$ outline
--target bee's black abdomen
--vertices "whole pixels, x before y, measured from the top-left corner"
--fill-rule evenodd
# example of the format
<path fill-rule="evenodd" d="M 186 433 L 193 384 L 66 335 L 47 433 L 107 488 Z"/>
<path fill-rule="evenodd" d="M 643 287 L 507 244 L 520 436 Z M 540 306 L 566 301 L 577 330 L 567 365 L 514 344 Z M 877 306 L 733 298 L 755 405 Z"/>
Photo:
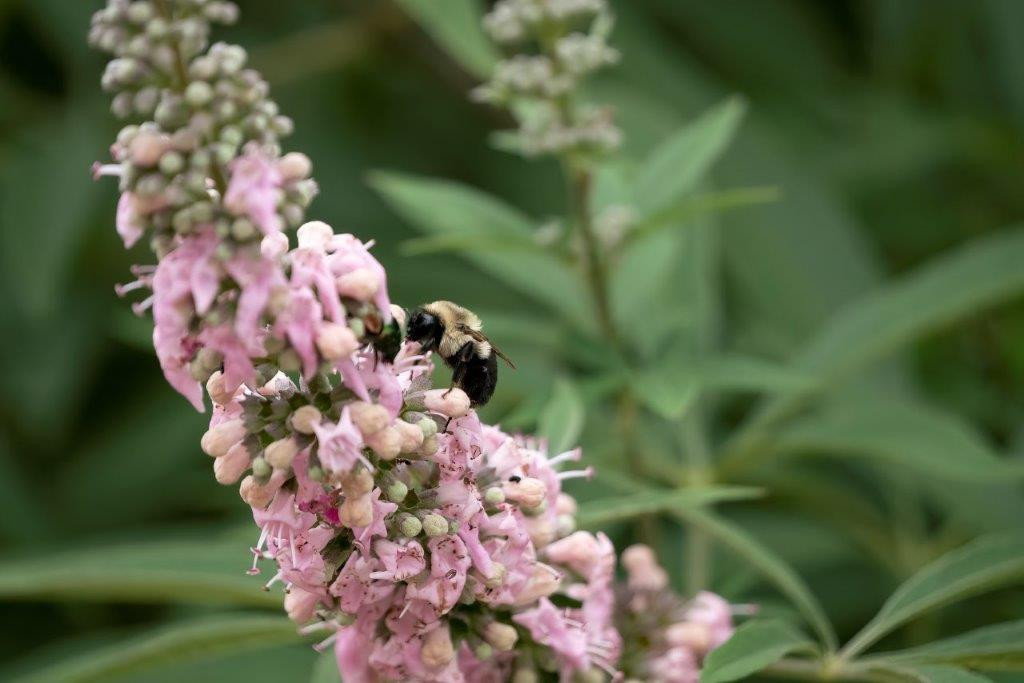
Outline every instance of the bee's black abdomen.
<path fill-rule="evenodd" d="M 492 396 L 495 390 L 497 379 L 497 370 L 496 357 L 492 353 L 485 359 L 473 354 L 465 362 L 465 370 L 459 385 L 470 399 L 471 405 L 478 406 L 486 404 Z"/>

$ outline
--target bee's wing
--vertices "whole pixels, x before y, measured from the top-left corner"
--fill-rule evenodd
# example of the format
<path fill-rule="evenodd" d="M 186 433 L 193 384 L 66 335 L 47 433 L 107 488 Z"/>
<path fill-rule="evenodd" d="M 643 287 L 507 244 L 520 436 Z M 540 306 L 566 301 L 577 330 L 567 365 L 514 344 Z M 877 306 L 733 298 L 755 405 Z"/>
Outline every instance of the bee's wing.
<path fill-rule="evenodd" d="M 485 335 L 481 331 L 471 329 L 467 327 L 463 326 L 463 332 L 478 342 L 487 342 L 491 347 L 492 351 L 509 365 L 512 369 L 516 369 L 514 362 L 505 354 Z"/>

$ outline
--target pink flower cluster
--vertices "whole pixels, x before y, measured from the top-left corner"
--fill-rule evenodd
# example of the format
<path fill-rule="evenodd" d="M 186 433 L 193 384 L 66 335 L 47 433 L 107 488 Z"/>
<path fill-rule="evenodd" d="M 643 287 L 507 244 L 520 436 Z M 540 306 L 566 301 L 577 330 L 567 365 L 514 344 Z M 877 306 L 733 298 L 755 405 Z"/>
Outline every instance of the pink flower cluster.
<path fill-rule="evenodd" d="M 667 575 L 650 548 L 644 545 L 634 545 L 624 549 L 621 560 L 627 574 L 627 584 L 619 589 L 617 618 L 628 648 L 633 642 L 643 643 L 642 650 L 624 666 L 631 679 L 655 683 L 698 683 L 701 663 L 706 655 L 729 639 L 734 631 L 733 621 L 734 607 L 719 595 L 702 590 L 691 601 L 683 601 L 669 589 Z"/>
<path fill-rule="evenodd" d="M 253 467 L 240 489 L 262 531 L 255 556 L 277 563 L 271 583 L 283 582 L 287 589 L 286 610 L 295 621 L 332 632 L 323 644 L 333 643 L 345 681 L 504 681 L 514 672 L 553 667 L 564 681 L 579 672 L 613 671 L 621 643 L 612 623 L 615 553 L 606 536 L 573 531 L 575 502 L 560 490 L 562 479 L 587 474 L 587 470 L 558 472 L 559 465 L 580 458 L 577 450 L 549 458 L 539 446 L 480 423 L 461 390 L 426 390 L 430 366 L 407 344 L 392 364 L 380 363 L 369 348 L 350 355 L 351 371 L 333 385 L 302 391 L 282 374 L 255 390 L 245 386 L 216 409 L 202 445 L 214 458 L 219 481 L 239 477 L 243 467 Z M 436 428 L 451 417 L 447 432 Z"/>

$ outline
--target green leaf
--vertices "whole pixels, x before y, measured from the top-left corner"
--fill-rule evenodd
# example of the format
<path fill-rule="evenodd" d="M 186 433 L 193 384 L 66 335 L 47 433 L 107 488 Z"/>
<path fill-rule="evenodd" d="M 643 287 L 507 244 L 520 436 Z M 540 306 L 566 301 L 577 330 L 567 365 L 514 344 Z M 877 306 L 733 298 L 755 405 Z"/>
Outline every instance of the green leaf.
<path fill-rule="evenodd" d="M 585 417 L 585 407 L 577 385 L 567 378 L 559 378 L 554 385 L 552 395 L 545 406 L 538 427 L 538 434 L 547 439 L 549 453 L 558 454 L 568 450 L 576 445 L 583 428 Z"/>
<path fill-rule="evenodd" d="M 726 149 L 737 130 L 746 108 L 744 102 L 738 98 L 731 98 L 708 111 L 673 134 L 651 154 L 639 170 L 636 180 L 636 199 L 638 207 L 644 215 L 649 215 L 680 201 L 686 194 L 694 190 L 705 174 Z"/>
<path fill-rule="evenodd" d="M 705 215 L 777 201 L 781 195 L 778 187 L 748 187 L 700 194 L 683 200 L 646 218 L 627 233 L 626 239 L 631 241 L 670 228 L 692 225 L 694 219 Z"/>
<path fill-rule="evenodd" d="M 521 235 L 493 235 L 487 234 L 477 235 L 445 234 L 407 240 L 400 245 L 401 252 L 407 256 L 414 256 L 434 253 L 449 252 L 494 251 L 524 251 L 528 253 L 544 254 L 549 252 L 532 239 Z"/>
<path fill-rule="evenodd" d="M 623 496 L 580 502 L 577 520 L 580 526 L 593 527 L 630 519 L 637 516 L 704 507 L 716 503 L 757 498 L 764 494 L 760 489 L 748 487 L 709 486 L 697 488 L 689 488 L 672 491 L 660 490 L 652 490 Z"/>
<path fill-rule="evenodd" d="M 724 683 L 745 678 L 761 670 L 793 652 L 814 650 L 814 645 L 805 637 L 784 622 L 755 620 L 746 623 L 739 627 L 728 641 L 708 654 L 700 676 L 700 683 Z"/>
<path fill-rule="evenodd" d="M 310 683 L 341 683 L 340 673 L 335 655 L 332 648 L 318 657 L 311 676 Z"/>
<path fill-rule="evenodd" d="M 1024 670 L 1024 619 L 982 627 L 958 636 L 942 639 L 917 647 L 899 651 L 883 653 L 865 660 L 899 664 L 931 663 L 948 664 L 973 668 L 1007 670 Z"/>
<path fill-rule="evenodd" d="M 915 339 L 1019 293 L 1024 287 L 1024 268 L 1019 267 L 1024 257 L 1024 229 L 1014 228 L 973 242 L 939 258 L 912 273 L 839 311 L 797 356 L 793 365 L 816 375 L 824 387 L 835 383 Z M 778 398 L 761 408 L 743 431 L 749 432 L 792 412 L 807 396 L 799 395 Z"/>
<path fill-rule="evenodd" d="M 240 540 L 191 541 L 185 540 L 167 540 L 141 543 L 127 543 L 76 551 L 67 551 L 26 559 L 10 560 L 0 563 L 0 598 L 7 600 L 51 600 L 133 602 L 152 604 L 164 602 L 268 607 L 275 608 L 281 605 L 281 595 L 261 590 L 263 582 L 246 574 L 247 544 Z"/>
<path fill-rule="evenodd" d="M 823 608 L 801 577 L 774 553 L 741 528 L 708 511 L 696 509 L 676 509 L 672 512 L 679 518 L 700 528 L 734 553 L 745 560 L 790 599 L 819 636 L 820 642 L 831 651 L 837 646 L 837 638 Z"/>
<path fill-rule="evenodd" d="M 891 666 L 885 665 L 877 667 L 882 671 L 899 674 L 910 678 L 919 683 L 991 683 L 991 679 L 976 673 L 955 667 L 945 666 Z"/>
<path fill-rule="evenodd" d="M 477 0 L 396 0 L 401 7 L 444 49 L 468 71 L 479 78 L 488 78 L 499 57 L 498 52 L 482 29 L 481 21 L 483 14 Z"/>
<path fill-rule="evenodd" d="M 898 588 L 885 603 L 877 615 L 844 647 L 843 654 L 847 658 L 855 656 L 893 630 L 925 612 L 1024 579 L 1024 536 L 1008 535 L 978 539 L 943 556 L 917 573 Z"/>
<path fill-rule="evenodd" d="M 533 223 L 527 216 L 498 199 L 480 191 L 454 182 L 378 172 L 371 176 L 370 183 L 399 214 L 419 230 L 436 235 L 465 237 L 473 240 L 492 237 L 497 241 L 512 239 L 531 239 Z M 565 316 L 585 330 L 594 330 L 594 323 L 589 311 L 589 301 L 580 279 L 557 258 L 547 253 L 472 250 L 466 253 L 466 258 L 506 283 L 548 305 L 552 310 Z"/>
<path fill-rule="evenodd" d="M 899 464 L 926 476 L 955 480 L 1000 481 L 1024 475 L 1024 466 L 1001 459 L 969 425 L 952 415 L 907 402 L 882 399 L 841 405 L 819 414 L 800 419 L 783 429 L 772 441 L 772 451 L 779 454 L 804 453 L 811 455 L 866 457 L 885 463 Z"/>
<path fill-rule="evenodd" d="M 666 359 L 660 366 L 654 365 L 634 375 L 632 383 L 637 396 L 651 411 L 669 420 L 677 420 L 683 416 L 694 403 L 700 393 L 700 381 L 695 367 L 680 355 L 676 355 L 670 359 Z"/>
<path fill-rule="evenodd" d="M 301 641 L 293 622 L 283 617 L 240 615 L 199 619 L 162 628 L 111 647 L 105 647 L 54 665 L 20 679 L 17 683 L 80 683 L 109 680 L 114 677 L 153 669 L 173 663 L 209 658 L 224 654 Z"/>
<path fill-rule="evenodd" d="M 813 377 L 804 371 L 755 357 L 732 354 L 713 355 L 700 361 L 696 370 L 702 388 L 710 390 L 725 391 L 743 391 L 773 393 L 785 393 L 806 390 L 814 385 Z"/>

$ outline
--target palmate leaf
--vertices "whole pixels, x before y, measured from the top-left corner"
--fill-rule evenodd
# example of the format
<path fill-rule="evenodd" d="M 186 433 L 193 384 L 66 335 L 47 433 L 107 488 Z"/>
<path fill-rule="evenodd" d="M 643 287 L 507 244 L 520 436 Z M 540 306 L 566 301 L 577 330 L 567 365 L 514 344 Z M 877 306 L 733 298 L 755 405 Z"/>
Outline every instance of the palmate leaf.
<path fill-rule="evenodd" d="M 969 244 L 945 255 L 839 311 L 794 359 L 794 366 L 813 374 L 820 382 L 819 389 L 824 389 L 913 340 L 1017 294 L 1024 289 L 1024 270 L 1020 266 L 1024 253 L 1024 229 L 1013 228 Z M 753 433 L 787 415 L 808 398 L 808 392 L 772 399 L 762 406 L 748 422 L 733 443 L 741 443 Z"/>
<path fill-rule="evenodd" d="M 847 658 L 855 656 L 893 630 L 929 610 L 1003 586 L 1024 580 L 1024 535 L 1006 535 L 979 539 L 947 554 L 921 570 L 898 588 L 886 602 L 878 613 L 844 648 L 842 654 Z"/>
<path fill-rule="evenodd" d="M 824 455 L 843 457 L 866 457 L 881 462 L 901 465 L 925 476 L 944 478 L 956 481 L 1002 481 L 1024 475 L 1024 467 L 1000 458 L 969 425 L 954 416 L 913 403 L 885 399 L 844 404 L 798 420 L 785 428 L 772 439 L 771 448 L 775 455 L 793 454 Z"/>
<path fill-rule="evenodd" d="M 234 615 L 199 619 L 170 625 L 113 646 L 101 648 L 53 665 L 17 679 L 17 683 L 81 683 L 110 680 L 115 677 L 158 668 L 162 666 L 301 641 L 294 624 L 285 617 L 257 615 Z"/>
<path fill-rule="evenodd" d="M 454 182 L 379 172 L 371 176 L 370 183 L 392 207 L 396 212 L 417 228 L 432 235 L 463 236 L 475 241 L 492 236 L 499 242 L 504 239 L 530 239 L 533 224 L 527 216 L 498 199 L 483 192 Z M 531 253 L 524 250 L 490 251 L 473 249 L 465 253 L 466 258 L 509 285 L 531 296 L 586 330 L 594 330 L 594 322 L 590 315 L 587 295 L 579 278 L 557 258 L 543 251 Z"/>
<path fill-rule="evenodd" d="M 946 664 L 973 668 L 1024 671 L 1024 619 L 983 627 L 958 636 L 942 639 L 917 647 L 899 651 L 883 653 L 864 659 L 866 661 L 900 665 Z"/>
<path fill-rule="evenodd" d="M 749 487 L 710 486 L 681 489 L 675 491 L 659 490 L 651 490 L 610 498 L 587 501 L 580 504 L 576 521 L 582 526 L 593 528 L 613 522 L 617 522 L 643 515 L 701 508 L 716 503 L 757 498 L 763 493 L 760 489 Z"/>
<path fill-rule="evenodd" d="M 479 78 L 486 78 L 491 72 L 499 56 L 497 51 L 481 27 L 481 4 L 475 0 L 445 0 L 441 3 L 434 0 L 395 0 L 437 42 L 468 71 Z"/>
<path fill-rule="evenodd" d="M 85 550 L 60 552 L 38 557 L 0 562 L 0 600 L 61 600 L 126 602 L 152 604 L 167 602 L 280 608 L 281 595 L 261 590 L 263 582 L 246 574 L 247 545 L 243 541 L 224 540 L 208 541 L 164 540 L 99 547 Z"/>
<path fill-rule="evenodd" d="M 807 638 L 784 622 L 754 620 L 741 625 L 727 642 L 709 653 L 704 663 L 700 678 L 701 683 L 724 683 L 747 678 L 789 654 L 800 651 L 813 652 L 815 647 Z"/>

